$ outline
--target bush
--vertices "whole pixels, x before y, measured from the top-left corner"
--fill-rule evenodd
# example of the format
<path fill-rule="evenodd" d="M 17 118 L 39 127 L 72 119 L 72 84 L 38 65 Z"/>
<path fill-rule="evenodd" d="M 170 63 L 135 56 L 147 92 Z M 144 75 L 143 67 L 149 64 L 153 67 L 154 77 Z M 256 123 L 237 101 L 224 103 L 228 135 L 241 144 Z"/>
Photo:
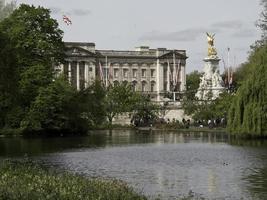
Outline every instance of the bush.
<path fill-rule="evenodd" d="M 89 179 L 68 173 L 55 173 L 55 171 L 45 169 L 34 163 L 27 161 L 3 161 L 0 166 L 0 199 L 17 199 L 21 200 L 32 199 L 41 199 L 52 200 L 56 199 L 95 200 L 124 200 L 128 199 L 137 200 L 144 200 L 148 198 L 137 194 L 123 182 L 111 180 L 95 179 Z"/>

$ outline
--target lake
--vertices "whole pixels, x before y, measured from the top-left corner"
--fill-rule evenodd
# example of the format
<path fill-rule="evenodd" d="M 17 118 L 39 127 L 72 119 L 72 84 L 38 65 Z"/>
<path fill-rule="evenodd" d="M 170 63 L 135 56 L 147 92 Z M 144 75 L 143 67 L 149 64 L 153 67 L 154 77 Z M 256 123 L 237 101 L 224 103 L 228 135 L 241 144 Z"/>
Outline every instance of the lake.
<path fill-rule="evenodd" d="M 255 140 L 240 140 L 232 139 L 225 134 L 221 133 L 182 133 L 171 131 L 163 131 L 145 132 L 125 130 L 115 130 L 113 131 L 92 131 L 89 136 L 83 137 L 39 138 L 26 139 L 22 138 L 0 138 L 0 159 L 10 158 L 14 159 L 28 157 L 47 166 L 52 166 L 60 170 L 65 170 L 81 174 L 90 177 L 98 177 L 113 178 L 125 181 L 138 192 L 141 192 L 152 198 L 159 197 L 162 199 L 173 199 L 180 196 L 186 196 L 193 193 L 198 198 L 203 197 L 207 199 L 267 199 L 267 141 Z"/>

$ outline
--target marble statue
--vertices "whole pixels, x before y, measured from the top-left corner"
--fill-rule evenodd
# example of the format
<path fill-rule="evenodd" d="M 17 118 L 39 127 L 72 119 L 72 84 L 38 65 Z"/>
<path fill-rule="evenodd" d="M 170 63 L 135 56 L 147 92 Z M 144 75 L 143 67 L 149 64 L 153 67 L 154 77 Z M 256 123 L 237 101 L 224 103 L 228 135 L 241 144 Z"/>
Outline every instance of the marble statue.
<path fill-rule="evenodd" d="M 211 34 L 207 33 L 208 47 L 208 55 L 204 60 L 205 64 L 204 65 L 204 73 L 200 80 L 199 88 L 196 94 L 196 98 L 200 100 L 213 100 L 219 97 L 220 93 L 224 90 L 223 83 L 222 79 L 219 72 L 219 62 L 220 60 L 217 55 L 217 51 L 215 47 L 214 46 L 215 34 Z"/>

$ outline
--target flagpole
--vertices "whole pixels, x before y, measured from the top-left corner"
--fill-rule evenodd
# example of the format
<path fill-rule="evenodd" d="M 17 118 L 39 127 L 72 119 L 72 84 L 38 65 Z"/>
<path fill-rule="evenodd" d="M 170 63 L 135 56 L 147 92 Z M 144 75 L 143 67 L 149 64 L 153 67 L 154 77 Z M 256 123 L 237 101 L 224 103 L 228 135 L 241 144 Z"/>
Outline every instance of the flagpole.
<path fill-rule="evenodd" d="M 175 52 L 173 49 L 173 76 L 174 74 L 173 81 L 173 100 L 176 101 L 176 96 L 175 92 L 176 84 L 176 76 L 175 78 L 176 74 L 176 70 L 177 72 L 176 67 L 175 56 Z"/>
<path fill-rule="evenodd" d="M 168 58 L 167 61 L 167 91 L 170 92 L 170 64 Z"/>
<path fill-rule="evenodd" d="M 228 89 L 230 86 L 230 49 L 228 46 L 227 51 L 227 58 L 228 64 L 227 62 L 228 66 L 227 65 L 228 68 L 228 73 L 227 77 L 228 83 Z"/>

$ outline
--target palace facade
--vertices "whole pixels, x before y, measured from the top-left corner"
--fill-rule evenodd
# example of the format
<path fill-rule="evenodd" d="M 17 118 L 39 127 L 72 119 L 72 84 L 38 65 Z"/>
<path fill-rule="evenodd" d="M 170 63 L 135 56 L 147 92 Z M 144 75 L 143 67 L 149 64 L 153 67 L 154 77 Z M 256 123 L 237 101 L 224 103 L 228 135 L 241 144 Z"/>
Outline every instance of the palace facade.
<path fill-rule="evenodd" d="M 67 57 L 64 64 L 60 65 L 61 72 L 65 74 L 72 85 L 77 88 L 77 90 L 87 87 L 97 79 L 102 80 L 104 85 L 120 83 L 131 84 L 134 90 L 149 94 L 153 98 L 159 101 L 169 93 L 182 93 L 186 88 L 186 60 L 187 58 L 185 50 L 171 50 L 164 48 L 150 49 L 149 47 L 143 46 L 137 48 L 133 51 L 103 50 L 97 50 L 94 43 L 89 43 L 65 42 Z"/>

